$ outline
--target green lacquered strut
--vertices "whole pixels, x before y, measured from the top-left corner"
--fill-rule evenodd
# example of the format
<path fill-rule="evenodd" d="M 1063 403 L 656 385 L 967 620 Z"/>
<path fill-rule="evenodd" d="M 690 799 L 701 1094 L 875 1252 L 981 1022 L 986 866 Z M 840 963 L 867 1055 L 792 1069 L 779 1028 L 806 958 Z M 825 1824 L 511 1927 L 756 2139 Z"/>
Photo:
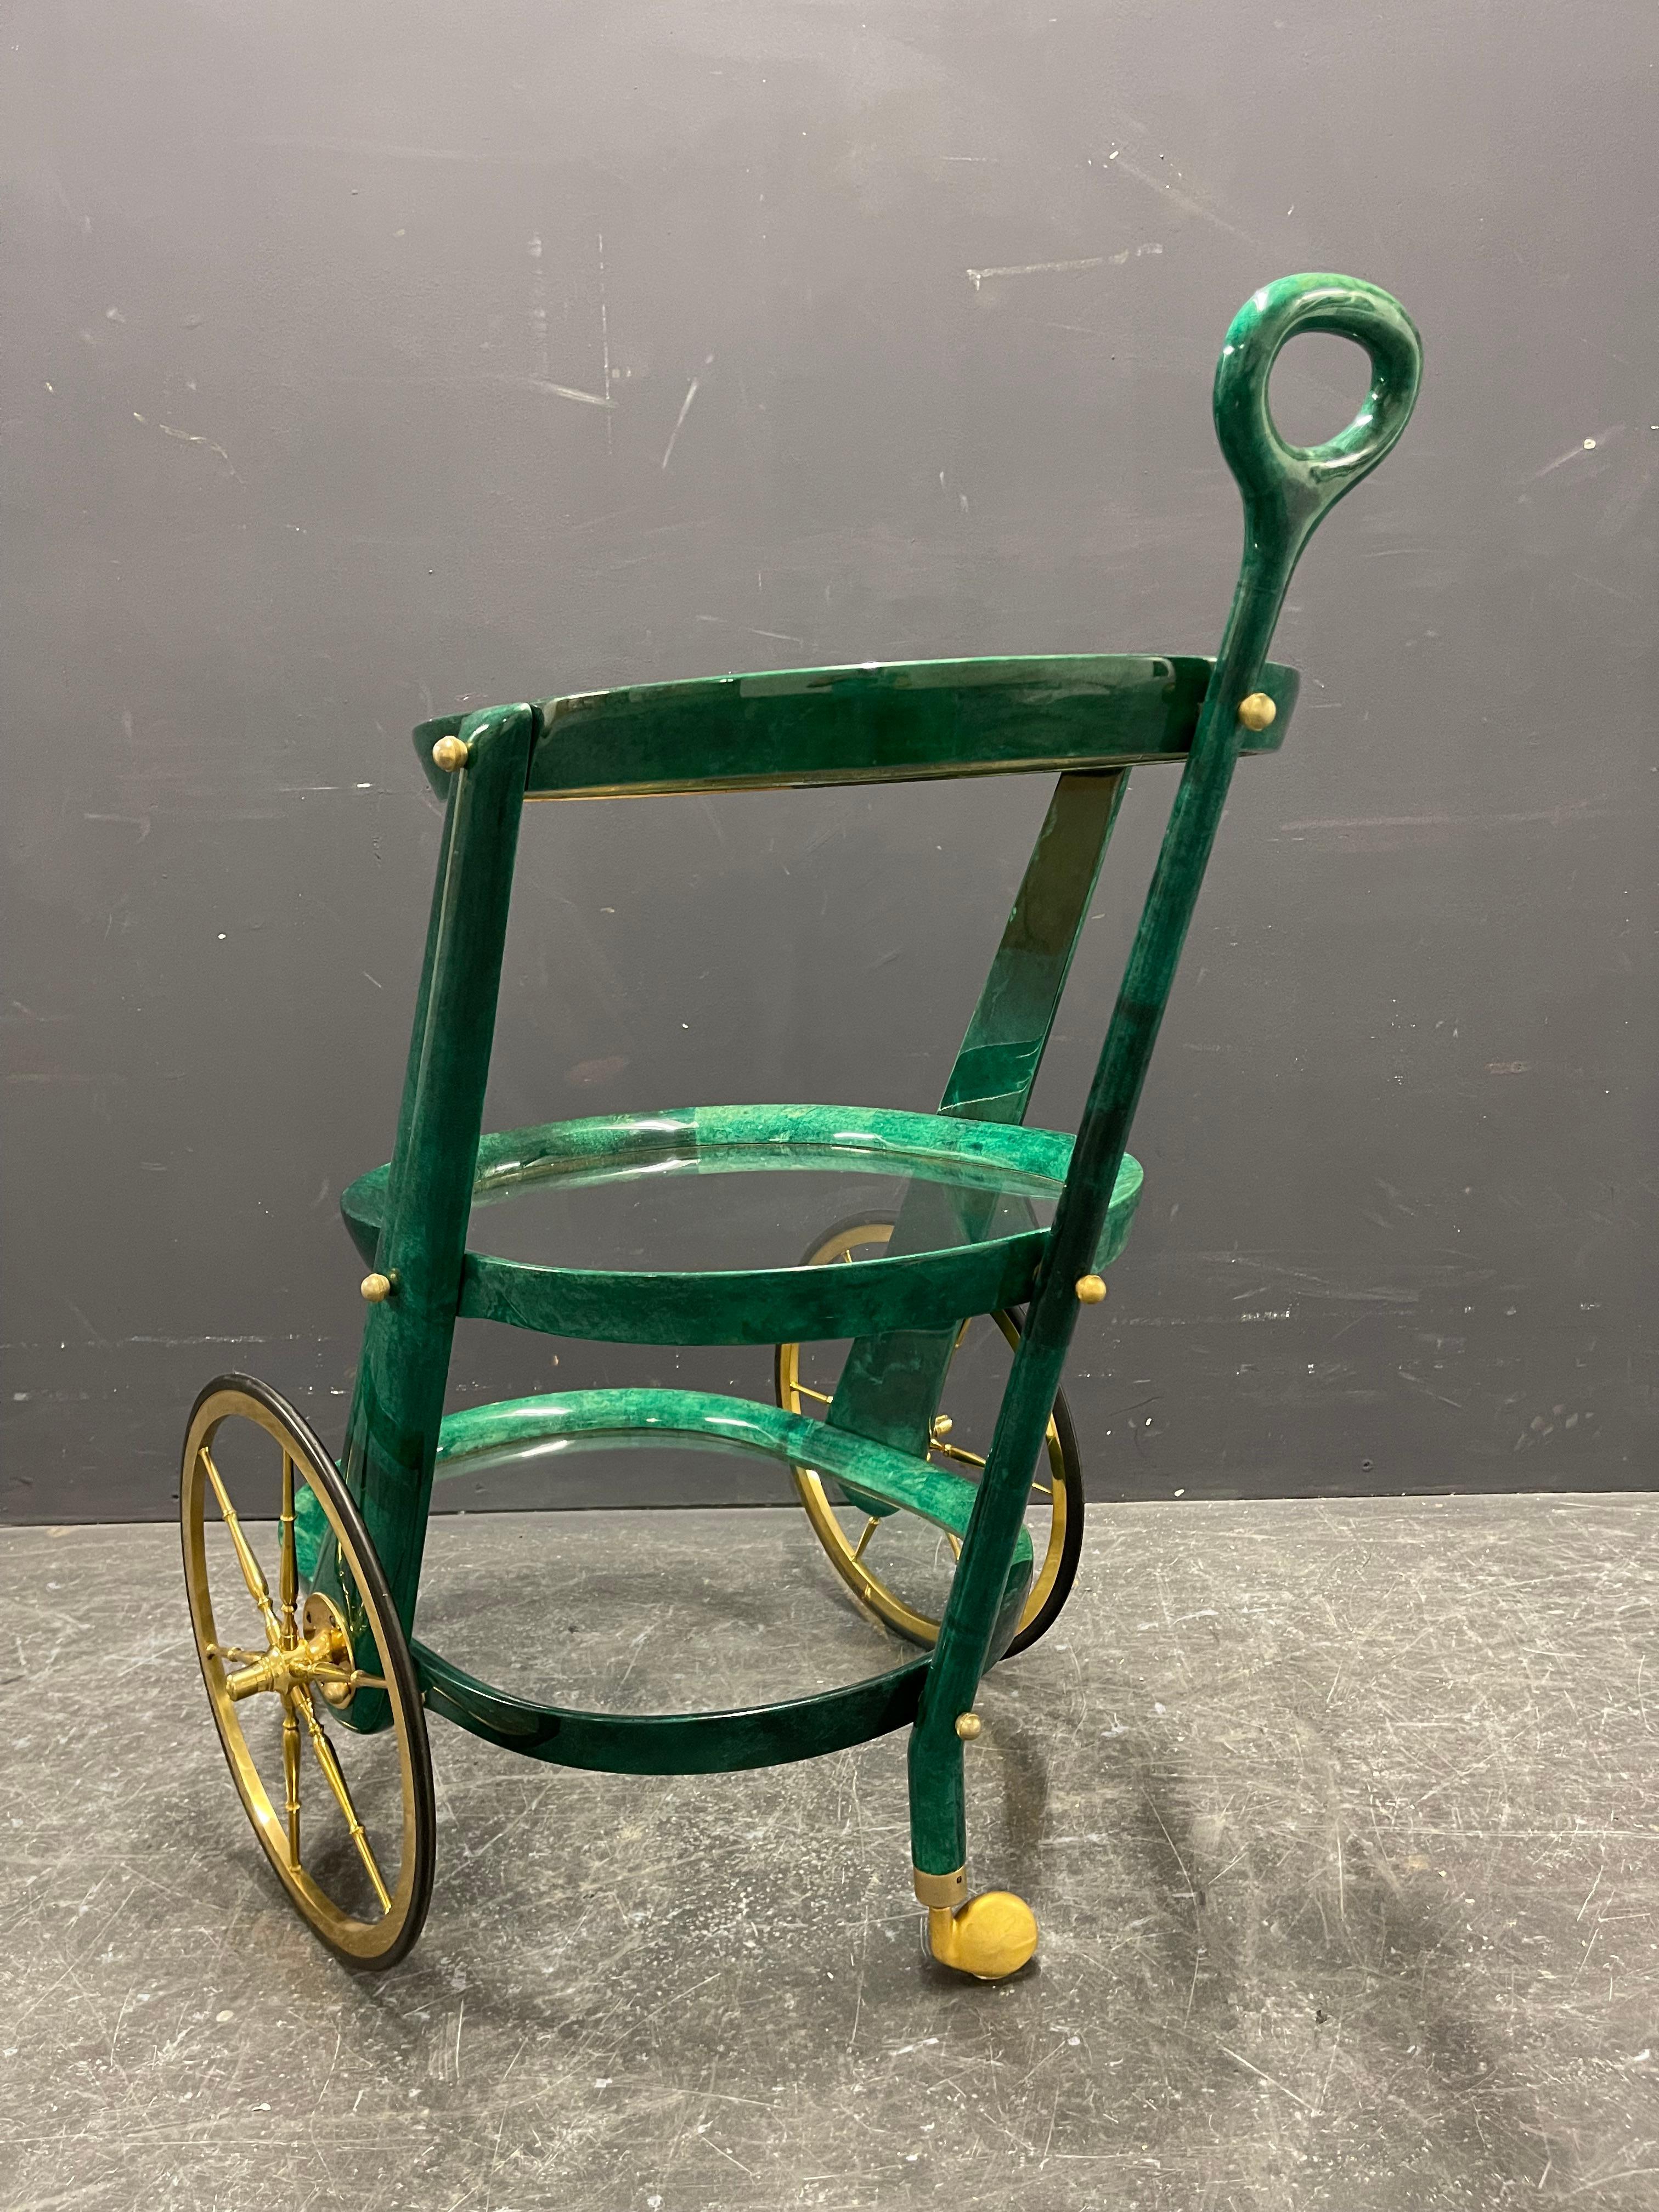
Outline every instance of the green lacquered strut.
<path fill-rule="evenodd" d="M 912 1512 L 962 1546 L 936 1648 L 862 1684 L 738 1713 L 622 1717 L 577 1712 L 489 1686 L 422 1647 L 416 1653 L 428 1705 L 478 1733 L 546 1760 L 647 1773 L 701 1771 L 808 1756 L 908 1723 L 913 1856 L 922 1877 L 947 1878 L 965 1863 L 962 1735 L 983 1673 L 1007 1647 L 1033 1568 L 1023 1516 L 1078 1312 L 1078 1285 L 1121 1249 L 1141 1183 L 1125 1147 L 1237 758 L 1283 742 L 1298 679 L 1266 658 L 1294 562 L 1323 514 L 1387 454 L 1411 414 L 1421 365 L 1416 331 L 1389 295 L 1346 277 L 1286 277 L 1252 296 L 1232 323 L 1215 377 L 1214 424 L 1244 501 L 1243 562 L 1218 658 L 1129 656 L 911 663 L 719 678 L 528 702 L 423 724 L 415 736 L 447 815 L 393 1158 L 349 1187 L 343 1205 L 351 1235 L 392 1291 L 369 1311 L 343 1462 L 405 1626 L 412 1621 L 434 1474 L 504 1456 L 556 1463 L 561 1454 L 666 1437 L 814 1467 L 879 1515 Z M 1038 771 L 1059 772 L 1054 794 L 1008 925 L 936 1114 L 813 1107 L 713 1108 L 606 1116 L 485 1137 L 480 1125 L 523 801 Z M 491 1204 L 533 1182 L 570 1189 L 651 1174 L 787 1172 L 825 1165 L 909 1176 L 908 1194 L 882 1255 L 840 1266 L 665 1273 L 512 1262 L 489 1251 Z M 442 1417 L 453 1330 L 462 1315 L 567 1334 L 659 1344 L 853 1339 L 827 1419 L 816 1423 L 743 1401 L 670 1391 L 574 1392 Z M 1158 863 L 1075 1140 L 1022 1125 L 1133 763 L 1184 763 Z M 1020 1304 L 1028 1309 L 982 1480 L 946 1476 L 927 1456 L 945 1369 L 964 1319 Z M 1373 371 L 1366 403 L 1346 431 L 1311 450 L 1287 446 L 1272 422 L 1267 381 L 1279 348 L 1299 331 L 1335 331 L 1365 349 Z M 347 1722 L 380 1726 L 385 1703 L 360 1691 Z M 1240 706 L 1263 692 L 1278 710 L 1267 723 Z"/>

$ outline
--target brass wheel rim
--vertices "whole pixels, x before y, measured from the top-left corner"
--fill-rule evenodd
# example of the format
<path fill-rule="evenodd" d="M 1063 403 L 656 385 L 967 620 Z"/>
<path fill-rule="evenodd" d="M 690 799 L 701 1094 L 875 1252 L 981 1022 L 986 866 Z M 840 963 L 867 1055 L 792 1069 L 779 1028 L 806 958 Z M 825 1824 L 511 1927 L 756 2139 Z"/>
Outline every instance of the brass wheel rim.
<path fill-rule="evenodd" d="M 813 1469 L 795 1464 L 791 1469 L 796 1490 L 811 1525 L 836 1572 L 856 1597 L 890 1626 L 913 1641 L 931 1645 L 939 1638 L 939 1620 L 914 1607 L 866 1564 L 864 1551 L 878 1525 L 874 1520 L 855 1542 L 838 1521 L 823 1478 Z M 1049 1535 L 1014 1633 L 1022 1633 L 1042 1610 L 1062 1570 L 1067 1514 L 1067 1488 L 1063 1448 L 1057 1424 L 1051 1413 L 1045 1437 L 1048 1474 Z M 865 1245 L 886 1245 L 893 1233 L 891 1222 L 875 1221 L 835 1232 L 809 1255 L 806 1265 L 850 1262 L 854 1252 Z M 778 1396 L 785 1410 L 801 1415 L 809 1393 L 802 1380 L 799 1343 L 781 1344 L 777 1357 Z M 993 1317 L 1011 1347 L 1018 1346 L 1020 1333 L 1009 1314 L 999 1311 Z M 942 1456 L 960 1461 L 970 1457 L 957 1448 L 935 1444 Z M 953 1351 L 960 1347 L 966 1323 Z"/>
<path fill-rule="evenodd" d="M 358 1541 L 337 1503 L 333 1469 L 317 1467 L 314 1448 L 252 1392 L 227 1384 L 205 1395 L 193 1415 L 184 1452 L 180 1502 L 185 1579 L 197 1652 L 215 1723 L 240 1798 L 270 1866 L 301 1915 L 326 1943 L 353 1963 L 374 1966 L 398 1954 L 425 1914 L 430 1869 L 422 1863 L 422 1806 L 413 1744 L 425 1717 L 409 1699 L 407 1662 L 400 1668 L 401 1631 L 373 1599 Z M 374 1841 L 364 1830 L 324 1722 L 349 1705 L 359 1689 L 384 1692 L 389 1705 L 398 1761 L 400 1832 L 397 1882 L 386 1884 Z M 273 1437 L 282 1454 L 276 1595 L 212 1460 L 212 1446 L 222 1425 L 240 1417 Z M 377 1917 L 367 1918 L 338 1904 L 306 1865 L 301 1760 L 327 1790 L 383 1907 Z M 355 1668 L 345 1619 L 319 1592 L 307 1596 L 301 1624 L 294 1504 L 301 1480 L 325 1517 L 351 1600 L 351 1625 L 371 1638 L 380 1662 L 378 1676 Z M 216 1503 L 266 1642 L 264 1652 L 221 1634 L 210 1586 L 207 1541 L 209 1499 Z M 265 1696 L 278 1697 L 283 1710 L 284 1802 L 275 1802 L 242 1725 L 239 1707 Z"/>

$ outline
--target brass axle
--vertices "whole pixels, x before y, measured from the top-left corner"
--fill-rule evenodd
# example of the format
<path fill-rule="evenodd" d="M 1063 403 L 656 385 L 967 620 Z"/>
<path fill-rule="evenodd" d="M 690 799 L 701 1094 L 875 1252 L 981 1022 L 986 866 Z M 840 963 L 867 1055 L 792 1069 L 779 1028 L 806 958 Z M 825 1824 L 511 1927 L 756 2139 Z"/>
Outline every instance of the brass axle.
<path fill-rule="evenodd" d="M 265 1692 L 284 1696 L 295 1686 L 315 1683 L 328 1692 L 385 1686 L 380 1678 L 363 1674 L 352 1667 L 349 1643 L 336 1620 L 332 1620 L 291 1645 L 273 1647 L 253 1662 L 226 1674 L 226 1686 L 231 1698 L 237 1703 Z"/>

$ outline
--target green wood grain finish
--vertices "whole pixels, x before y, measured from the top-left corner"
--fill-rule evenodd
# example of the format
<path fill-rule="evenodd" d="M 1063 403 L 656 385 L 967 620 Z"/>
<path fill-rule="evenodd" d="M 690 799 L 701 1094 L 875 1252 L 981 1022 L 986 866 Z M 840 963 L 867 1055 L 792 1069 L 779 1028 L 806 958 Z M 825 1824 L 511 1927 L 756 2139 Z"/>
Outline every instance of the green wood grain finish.
<path fill-rule="evenodd" d="M 422 1644 L 415 1654 L 428 1708 L 498 1745 L 557 1765 L 641 1775 L 736 1771 L 821 1755 L 910 1723 L 915 1717 L 926 1657 L 866 1680 L 804 1698 L 728 1711 L 615 1716 L 531 1700 L 484 1683 Z M 501 1461 L 535 1459 L 556 1474 L 556 1454 L 568 1448 L 670 1438 L 814 1466 L 959 1536 L 969 1524 L 975 1486 L 962 1477 L 860 1438 L 832 1434 L 822 1424 L 743 1400 L 702 1393 L 642 1389 L 580 1391 L 465 1409 L 444 1421 L 436 1458 L 439 1477 Z M 994 1630 L 993 1647 L 1000 1651 L 1014 1632 L 1034 1564 L 1029 1534 L 1022 1530 Z"/>
<path fill-rule="evenodd" d="M 668 1439 L 810 1467 L 920 1516 L 950 1534 L 965 1534 L 978 1486 L 963 1475 L 861 1437 L 830 1430 L 823 1423 L 758 1402 L 718 1394 L 659 1389 L 583 1389 L 465 1408 L 443 1420 L 436 1455 L 437 1474 L 442 1478 L 490 1463 L 543 1456 L 550 1464 L 561 1450 L 618 1443 Z M 1032 1557 L 1029 1533 L 1021 1529 L 1012 1559 L 1009 1588 L 1029 1583 Z"/>
<path fill-rule="evenodd" d="M 567 1188 L 591 1188 L 647 1174 L 823 1170 L 828 1163 L 889 1176 L 911 1171 L 945 1176 L 966 1186 L 995 1190 L 1029 1181 L 1035 1194 L 1053 1195 L 1066 1175 L 1073 1139 L 1066 1133 L 986 1126 L 915 1111 L 787 1103 L 662 1109 L 588 1117 L 480 1135 L 476 1153 L 475 1202 L 490 1202 L 525 1186 L 556 1182 Z M 342 1211 L 356 1238 L 379 1234 L 390 1170 L 382 1165 L 356 1180 L 342 1196 Z"/>
<path fill-rule="evenodd" d="M 1326 514 L 1382 459 L 1404 429 L 1416 403 L 1422 372 L 1421 337 L 1400 302 L 1377 287 L 1340 275 L 1319 274 L 1283 278 L 1258 290 L 1237 314 L 1224 341 L 1213 386 L 1212 410 L 1218 440 L 1239 485 L 1244 506 L 1245 542 L 1242 571 L 1230 622 L 1237 635 L 1224 638 L 1217 671 L 1224 675 L 1230 653 L 1255 644 L 1256 686 L 1270 665 L 1265 659 L 1283 589 L 1306 542 Z M 1295 447 L 1282 438 L 1273 419 L 1269 391 L 1273 363 L 1291 337 L 1312 331 L 1348 338 L 1368 353 L 1372 375 L 1366 398 L 1348 428 L 1316 447 Z"/>
<path fill-rule="evenodd" d="M 892 1326 L 859 1334 L 849 1349 L 824 1419 L 830 1426 L 872 1437 L 900 1451 L 924 1453 L 951 1353 L 967 1314 L 924 1313 L 917 1306 Z M 992 1249 L 1001 1242 L 1022 1245 L 1035 1236 L 1039 1260 L 1047 1230 L 1032 1231 L 1030 1206 L 1020 1200 L 916 1182 L 906 1191 L 881 1265 L 911 1265 L 909 1255 L 957 1243 Z M 1002 1310 L 1024 1304 L 1023 1295 L 980 1310 Z M 832 1279 L 848 1271 L 846 1263 L 837 1263 L 819 1270 Z"/>
<path fill-rule="evenodd" d="M 834 1340 L 902 1325 L 937 1326 L 1024 1301 L 1036 1276 L 1045 1232 L 1036 1231 L 940 1254 L 921 1254 L 830 1269 L 712 1270 L 693 1273 L 540 1268 L 471 1254 L 466 1259 L 459 1307 L 460 1316 L 572 1338 L 647 1344 L 773 1344 L 781 1340 Z"/>
<path fill-rule="evenodd" d="M 941 1112 L 984 1121 L 1017 1123 L 1023 1120 L 1127 781 L 1126 769 L 1100 774 L 1067 774 L 1060 778 L 996 956 L 945 1090 Z"/>
<path fill-rule="evenodd" d="M 575 1391 L 494 1402 L 463 1409 L 443 1419 L 434 1452 L 434 1481 L 532 1459 L 556 1480 L 556 1456 L 572 1449 L 638 1442 L 646 1437 L 815 1467 L 819 1472 L 862 1490 L 890 1510 L 908 1510 L 957 1538 L 966 1533 L 975 1485 L 951 1470 L 766 1404 L 711 1393 L 642 1389 Z M 309 1582 L 315 1571 L 327 1528 L 320 1510 L 299 1514 L 296 1534 L 301 1573 Z M 1024 1531 L 1014 1554 L 1009 1595 L 1022 1602 L 1033 1565 L 1029 1534 Z"/>
<path fill-rule="evenodd" d="M 410 1644 L 427 1709 L 501 1747 L 554 1765 L 644 1776 L 733 1771 L 782 1764 L 842 1750 L 912 1723 L 928 1662 L 919 1658 L 886 1674 L 803 1698 L 733 1711 L 645 1715 L 604 1714 L 551 1705 L 484 1684 L 416 1640 Z"/>
<path fill-rule="evenodd" d="M 674 1161 L 699 1174 L 749 1171 L 760 1163 L 776 1171 L 799 1165 L 821 1171 L 826 1154 L 842 1155 L 843 1164 L 887 1174 L 915 1170 L 991 1190 L 1028 1178 L 1034 1186 L 1064 1183 L 1073 1141 L 1069 1133 L 979 1127 L 915 1110 L 789 1102 L 677 1109 L 592 1117 L 483 1137 L 479 1151 L 479 1188 L 485 1195 L 531 1173 L 600 1180 L 647 1171 L 655 1174 Z"/>
<path fill-rule="evenodd" d="M 1024 1302 L 1035 1279 L 1048 1231 L 1026 1225 L 997 1236 L 996 1197 L 1012 1191 L 1054 1200 L 1063 1191 L 1072 1140 L 1062 1133 L 884 1109 L 759 1105 L 599 1117 L 484 1136 L 477 1145 L 474 1200 L 500 1200 L 527 1185 L 587 1185 L 642 1175 L 869 1167 L 890 1175 L 910 1169 L 986 1194 L 975 1242 L 825 1269 L 799 1267 L 678 1272 L 538 1267 L 468 1249 L 459 1269 L 459 1314 L 565 1336 L 649 1343 L 755 1343 L 857 1337 L 900 1328 L 949 1328 L 967 1316 Z M 392 1172 L 383 1167 L 357 1179 L 342 1197 L 343 1212 L 361 1253 L 383 1266 L 386 1204 Z M 1093 1265 L 1109 1266 L 1125 1243 L 1142 1183 L 1139 1164 L 1124 1162 Z"/>
<path fill-rule="evenodd" d="M 1065 769 L 1107 769 L 1183 756 L 1189 746 L 1212 666 L 1200 657 L 1103 655 L 882 664 L 740 675 L 626 688 L 539 702 L 538 736 L 530 774 L 529 796 L 574 798 L 660 792 L 801 787 Z M 1263 679 L 1280 708 L 1275 725 L 1249 742 L 1251 750 L 1273 751 L 1283 742 L 1300 682 L 1294 670 L 1273 667 Z M 441 794 L 445 780 L 429 759 L 433 743 L 459 730 L 459 717 L 443 717 L 419 725 L 413 736 L 425 772 Z"/>
<path fill-rule="evenodd" d="M 989 1653 L 991 1633 L 1013 1544 L 1079 1311 L 1073 1285 L 1085 1266 L 1106 1212 L 1241 746 L 1240 702 L 1258 688 L 1279 608 L 1297 556 L 1322 515 L 1385 456 L 1409 419 L 1420 374 L 1420 342 L 1405 312 L 1385 293 L 1340 276 L 1285 278 L 1253 295 L 1233 319 L 1218 368 L 1213 397 L 1217 433 L 1243 496 L 1244 559 L 1224 637 L 1083 1116 L 1065 1195 L 1060 1205 L 998 1422 L 969 1538 L 953 1582 L 909 1748 L 913 1850 L 918 1869 L 942 1875 L 962 1864 L 965 1847 L 961 1747 L 952 1722 L 971 1699 Z M 1273 425 L 1267 392 L 1273 362 L 1288 337 L 1303 330 L 1330 331 L 1362 344 L 1371 360 L 1371 386 L 1353 424 L 1313 450 L 1288 447 Z"/>

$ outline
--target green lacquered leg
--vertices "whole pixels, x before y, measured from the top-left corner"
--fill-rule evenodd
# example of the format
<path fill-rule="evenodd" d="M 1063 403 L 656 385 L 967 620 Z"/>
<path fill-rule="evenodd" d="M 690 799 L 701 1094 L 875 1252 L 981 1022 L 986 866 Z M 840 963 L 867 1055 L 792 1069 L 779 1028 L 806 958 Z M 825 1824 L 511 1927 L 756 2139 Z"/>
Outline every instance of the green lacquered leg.
<path fill-rule="evenodd" d="M 980 1730 L 973 1704 L 985 1665 L 996 1656 L 997 1607 L 986 1597 L 998 1557 L 1011 1561 L 1024 1522 L 1024 1504 L 1047 1413 L 1044 1406 L 1022 1481 L 1016 1474 L 1019 1440 L 1000 1423 L 985 1479 L 981 1483 L 909 1741 L 908 1765 L 915 1893 L 928 1910 L 928 1947 L 938 1961 L 985 1980 L 999 1980 L 1023 1967 L 1037 1948 L 1036 1917 L 1023 1899 L 1000 1889 L 968 1896 L 963 1747 Z"/>
<path fill-rule="evenodd" d="M 459 732 L 467 756 L 453 776 L 376 1270 L 392 1287 L 368 1312 L 342 1465 L 349 1488 L 359 1503 L 405 1630 L 412 1624 L 468 1224 L 520 821 L 535 725 L 533 709 L 518 705 L 470 718 Z M 349 1717 L 360 1729 L 385 1725 L 384 1698 L 359 1696 Z M 328 1560 L 319 1562 L 326 1591 Z"/>
<path fill-rule="evenodd" d="M 1006 1586 L 1053 1396 L 1042 1404 L 1034 1432 L 1027 1439 L 1013 1431 L 1004 1412 L 969 1523 L 911 1738 L 909 1757 L 913 1859 L 918 1875 L 936 1881 L 962 1875 L 966 1859 L 963 1718 L 973 1712 L 981 1676 L 997 1655 L 992 1644 L 1002 1586 Z M 994 1585 L 998 1559 L 1002 1560 L 1002 1585 Z M 1015 1378 L 1021 1375 L 1021 1359 L 1016 1356 Z"/>

